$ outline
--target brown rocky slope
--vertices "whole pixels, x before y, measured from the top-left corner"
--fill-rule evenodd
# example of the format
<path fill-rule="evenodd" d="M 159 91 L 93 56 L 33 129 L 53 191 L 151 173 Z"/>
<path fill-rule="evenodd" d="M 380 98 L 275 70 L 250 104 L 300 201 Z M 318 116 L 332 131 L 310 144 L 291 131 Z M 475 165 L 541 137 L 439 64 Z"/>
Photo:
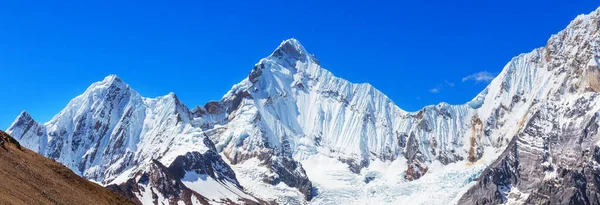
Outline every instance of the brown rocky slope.
<path fill-rule="evenodd" d="M 0 130 L 0 204 L 112 204 L 133 204 L 128 199 L 105 188 L 92 182 L 86 180 L 77 175 L 63 165 L 59 163 L 44 157 L 30 150 L 20 146 L 19 142 L 4 132 Z"/>

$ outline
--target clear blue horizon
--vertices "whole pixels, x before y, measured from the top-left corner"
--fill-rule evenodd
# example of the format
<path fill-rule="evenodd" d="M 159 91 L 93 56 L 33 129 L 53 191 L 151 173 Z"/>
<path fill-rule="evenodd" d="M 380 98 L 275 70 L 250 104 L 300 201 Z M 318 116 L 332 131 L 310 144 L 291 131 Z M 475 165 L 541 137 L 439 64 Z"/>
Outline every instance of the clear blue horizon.
<path fill-rule="evenodd" d="M 267 56 L 285 39 L 297 38 L 311 54 L 315 54 L 323 66 L 337 76 L 355 83 L 369 83 L 384 93 L 405 111 L 416 111 L 425 106 L 439 103 L 462 104 L 476 96 L 511 58 L 545 45 L 549 37 L 563 29 L 579 14 L 586 14 L 596 9 L 600 3 L 582 0 L 564 1 L 548 1 L 534 0 L 525 2 L 513 0 L 498 2 L 476 1 L 417 1 L 411 2 L 351 1 L 340 4 L 335 1 L 284 1 L 242 2 L 146 1 L 142 2 L 96 1 L 27 2 L 21 1 L 0 2 L 0 70 L 2 75 L 0 129 L 6 129 L 22 110 L 26 110 L 40 123 L 46 122 L 63 109 L 71 99 L 81 94 L 90 84 L 114 73 L 145 97 L 155 97 L 174 92 L 189 107 L 220 99 L 232 86 L 245 78 L 256 62 Z"/>

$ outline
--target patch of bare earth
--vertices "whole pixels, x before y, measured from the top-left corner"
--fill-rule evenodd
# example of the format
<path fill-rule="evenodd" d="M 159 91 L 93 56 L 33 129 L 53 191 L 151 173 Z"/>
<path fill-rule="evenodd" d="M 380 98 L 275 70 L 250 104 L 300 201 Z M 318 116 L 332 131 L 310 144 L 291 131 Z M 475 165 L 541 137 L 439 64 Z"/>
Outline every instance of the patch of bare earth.
<path fill-rule="evenodd" d="M 20 146 L 18 142 L 4 132 L 0 130 L 0 204 L 14 204 L 18 205 L 23 204 L 104 204 L 133 204 L 130 200 L 99 185 L 82 178 L 63 165 L 59 163 L 44 157 L 32 151 Z"/>

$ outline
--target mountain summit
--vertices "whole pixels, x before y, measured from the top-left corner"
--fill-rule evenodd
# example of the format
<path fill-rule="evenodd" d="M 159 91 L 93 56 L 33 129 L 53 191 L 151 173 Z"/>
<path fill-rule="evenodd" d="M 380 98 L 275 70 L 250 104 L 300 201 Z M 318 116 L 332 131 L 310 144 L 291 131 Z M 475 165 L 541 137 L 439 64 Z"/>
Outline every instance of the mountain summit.
<path fill-rule="evenodd" d="M 273 57 L 279 57 L 286 56 L 298 58 L 309 55 L 305 48 L 301 45 L 299 41 L 293 38 L 292 38 L 282 42 L 279 46 L 271 55 Z"/>

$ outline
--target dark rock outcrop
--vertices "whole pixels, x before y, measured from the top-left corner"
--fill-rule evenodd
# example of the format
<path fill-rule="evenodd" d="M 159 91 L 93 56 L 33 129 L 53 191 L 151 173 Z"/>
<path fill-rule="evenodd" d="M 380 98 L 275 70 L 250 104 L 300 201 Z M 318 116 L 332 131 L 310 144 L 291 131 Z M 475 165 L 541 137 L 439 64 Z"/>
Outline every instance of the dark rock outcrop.
<path fill-rule="evenodd" d="M 158 161 L 154 160 L 145 171 L 136 173 L 134 176 L 124 183 L 119 185 L 110 185 L 108 188 L 120 194 L 128 197 L 138 204 L 143 204 L 137 199 L 136 195 L 140 195 L 148 189 L 152 192 L 153 198 L 155 199 L 154 203 L 157 204 L 158 194 L 159 194 L 169 199 L 169 204 L 177 204 L 177 202 L 182 201 L 186 204 L 192 204 L 192 195 L 203 204 L 209 204 L 207 199 L 203 196 L 191 190 L 184 185 L 177 176 L 169 172 L 168 168 L 166 167 Z M 139 186 L 141 185 L 147 185 L 145 186 Z"/>
<path fill-rule="evenodd" d="M 598 126 L 597 113 L 589 117 L 581 114 L 580 119 L 584 119 L 582 126 L 571 122 L 577 121 L 577 117 L 569 123 L 559 126 L 553 113 L 537 111 L 519 134 L 512 139 L 504 153 L 491 165 L 480 176 L 476 185 L 463 195 L 458 204 L 498 204 L 510 201 L 515 201 L 526 204 L 600 204 L 600 148 L 596 143 L 600 138 L 598 134 Z"/>

